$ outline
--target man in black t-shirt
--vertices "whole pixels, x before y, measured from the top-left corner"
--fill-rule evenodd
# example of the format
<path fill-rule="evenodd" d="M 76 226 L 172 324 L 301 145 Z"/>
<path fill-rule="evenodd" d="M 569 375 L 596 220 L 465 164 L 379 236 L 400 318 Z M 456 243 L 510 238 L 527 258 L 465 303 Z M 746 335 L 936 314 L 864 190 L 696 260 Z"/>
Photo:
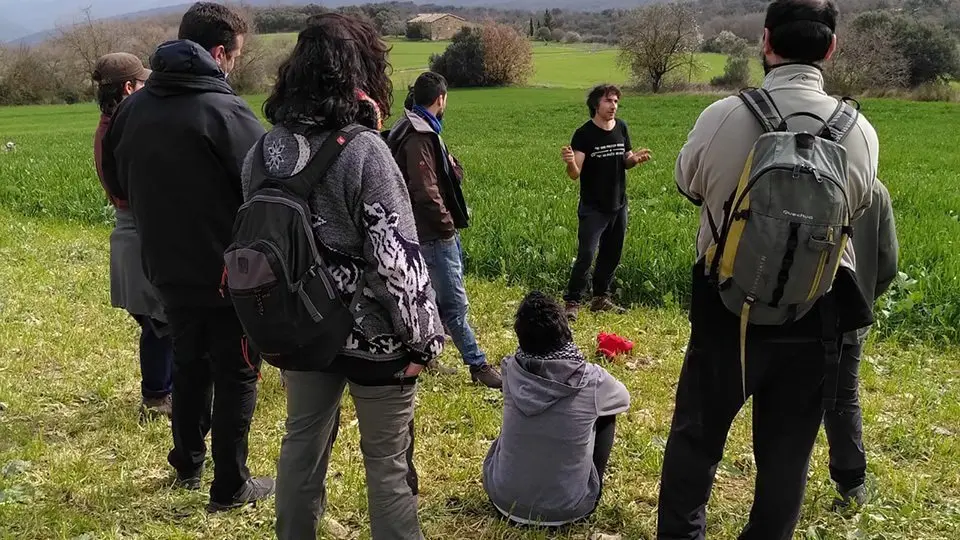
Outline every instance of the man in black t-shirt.
<path fill-rule="evenodd" d="M 567 316 L 572 320 L 576 319 L 589 270 L 596 255 L 596 263 L 593 278 L 593 292 L 592 311 L 623 311 L 610 300 L 609 290 L 622 253 L 627 225 L 626 171 L 650 159 L 650 150 L 644 149 L 633 153 L 628 128 L 624 122 L 616 118 L 621 92 L 616 86 L 602 85 L 593 88 L 586 101 L 592 118 L 574 133 L 571 145 L 562 148 L 562 156 L 571 179 L 580 181 L 578 252 L 571 274 L 565 299 Z"/>

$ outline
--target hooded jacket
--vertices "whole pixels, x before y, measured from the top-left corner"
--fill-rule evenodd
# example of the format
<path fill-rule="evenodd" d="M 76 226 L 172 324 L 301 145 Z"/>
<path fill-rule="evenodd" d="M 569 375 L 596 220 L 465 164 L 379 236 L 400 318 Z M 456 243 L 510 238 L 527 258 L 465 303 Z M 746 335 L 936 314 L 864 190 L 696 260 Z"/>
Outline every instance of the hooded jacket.
<path fill-rule="evenodd" d="M 463 172 L 459 164 L 449 153 L 439 134 L 432 129 L 428 122 L 412 111 L 405 110 L 404 115 L 386 135 L 387 142 L 407 184 L 414 213 L 419 240 L 423 243 L 453 237 L 457 230 L 469 227 L 468 211 L 461 187 Z"/>
<path fill-rule="evenodd" d="M 230 306 L 230 300 L 221 296 L 219 288 L 223 269 L 223 253 L 230 242 L 235 215 L 242 201 L 240 175 L 242 162 L 247 152 L 265 131 L 253 112 L 226 82 L 226 76 L 209 53 L 193 41 L 177 40 L 160 45 L 151 61 L 152 74 L 144 88 L 123 101 L 118 108 L 103 143 L 103 164 L 104 182 L 111 192 L 128 200 L 142 241 L 142 260 L 145 273 L 167 307 Z"/>
<path fill-rule="evenodd" d="M 504 406 L 501 434 L 491 447 L 484 462 L 483 485 L 494 506 L 517 521 L 559 525 L 575 521 L 587 515 L 595 508 L 600 488 L 600 478 L 594 465 L 595 423 L 599 417 L 622 413 L 630 407 L 630 396 L 625 386 L 601 367 L 587 362 L 572 343 L 559 352 L 543 357 L 519 352 L 502 363 Z"/>

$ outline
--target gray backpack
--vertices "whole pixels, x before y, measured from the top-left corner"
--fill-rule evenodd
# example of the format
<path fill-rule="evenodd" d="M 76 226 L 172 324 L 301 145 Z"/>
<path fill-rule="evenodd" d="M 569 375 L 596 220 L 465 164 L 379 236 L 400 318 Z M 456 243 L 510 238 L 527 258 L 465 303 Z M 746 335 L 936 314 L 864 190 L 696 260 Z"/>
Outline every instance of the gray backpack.
<path fill-rule="evenodd" d="M 746 89 L 739 96 L 763 127 L 764 133 L 757 139 L 746 162 L 738 185 L 724 206 L 724 219 L 720 228 L 708 212 L 714 240 L 707 257 L 709 275 L 727 309 L 741 318 L 741 344 L 745 342 L 747 325 L 784 325 L 802 318 L 831 287 L 847 242 L 852 235 L 851 214 L 847 196 L 847 157 L 842 142 L 857 120 L 858 110 L 841 99 L 833 115 L 826 121 L 812 113 L 802 112 L 783 117 L 765 89 Z M 796 132 L 788 129 L 787 123 L 792 117 L 812 117 L 824 125 L 818 133 Z"/>

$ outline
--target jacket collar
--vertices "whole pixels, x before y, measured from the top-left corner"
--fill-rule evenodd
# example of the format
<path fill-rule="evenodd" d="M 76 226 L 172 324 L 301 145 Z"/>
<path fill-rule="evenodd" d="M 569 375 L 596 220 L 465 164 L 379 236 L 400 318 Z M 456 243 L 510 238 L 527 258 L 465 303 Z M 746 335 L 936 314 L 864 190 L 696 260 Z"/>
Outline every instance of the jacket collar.
<path fill-rule="evenodd" d="M 406 117 L 415 131 L 422 133 L 436 135 L 437 134 L 426 120 L 411 110 L 405 110 L 404 112 Z"/>
<path fill-rule="evenodd" d="M 793 89 L 805 89 L 825 93 L 823 74 L 818 67 L 808 64 L 785 64 L 771 70 L 766 76 L 762 84 L 763 88 L 768 90 L 788 88 Z"/>

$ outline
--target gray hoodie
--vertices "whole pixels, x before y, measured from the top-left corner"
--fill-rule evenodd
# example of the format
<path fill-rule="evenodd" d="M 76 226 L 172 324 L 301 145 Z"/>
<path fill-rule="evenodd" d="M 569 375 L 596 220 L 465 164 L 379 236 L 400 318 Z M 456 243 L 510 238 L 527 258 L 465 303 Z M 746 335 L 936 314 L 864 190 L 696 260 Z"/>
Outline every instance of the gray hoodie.
<path fill-rule="evenodd" d="M 573 343 L 550 356 L 534 356 L 520 352 L 502 362 L 504 406 L 501 434 L 489 450 L 484 464 L 483 485 L 494 506 L 518 520 L 550 525 L 558 525 L 582 519 L 594 509 L 600 488 L 600 480 L 593 461 L 597 417 L 619 414 L 629 409 L 630 396 L 625 386 L 601 367 L 586 362 Z"/>

